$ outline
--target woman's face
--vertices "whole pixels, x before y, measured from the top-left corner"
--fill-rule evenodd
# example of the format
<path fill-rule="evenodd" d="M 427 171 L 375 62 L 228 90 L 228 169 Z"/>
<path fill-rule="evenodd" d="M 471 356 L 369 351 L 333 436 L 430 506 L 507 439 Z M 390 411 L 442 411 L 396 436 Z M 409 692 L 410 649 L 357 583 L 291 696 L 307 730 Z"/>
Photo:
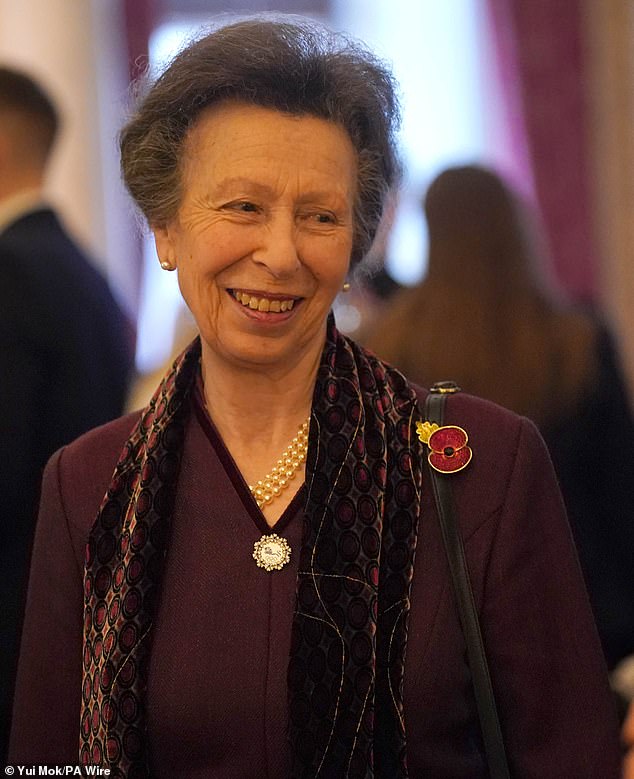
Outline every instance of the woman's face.
<path fill-rule="evenodd" d="M 289 368 L 303 356 L 316 360 L 324 344 L 326 318 L 335 297 L 342 288 L 349 266 L 353 234 L 353 211 L 357 170 L 355 149 L 344 130 L 329 121 L 309 116 L 292 116 L 270 109 L 239 103 L 225 103 L 203 114 L 186 138 L 182 171 L 183 197 L 176 219 L 165 227 L 154 230 L 159 257 L 177 267 L 180 289 L 199 327 L 205 348 L 217 358 L 242 367 Z"/>

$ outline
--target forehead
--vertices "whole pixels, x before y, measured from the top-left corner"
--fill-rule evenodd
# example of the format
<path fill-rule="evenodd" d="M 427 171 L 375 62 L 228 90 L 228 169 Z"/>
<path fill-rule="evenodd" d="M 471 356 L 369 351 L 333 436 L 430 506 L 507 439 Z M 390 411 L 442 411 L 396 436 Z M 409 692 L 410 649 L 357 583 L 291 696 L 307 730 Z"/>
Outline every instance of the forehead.
<path fill-rule="evenodd" d="M 184 176 L 186 185 L 191 185 L 201 179 L 218 179 L 245 174 L 259 177 L 276 176 L 281 179 L 291 176 L 297 180 L 311 179 L 314 184 L 348 190 L 356 189 L 357 166 L 355 149 L 345 130 L 335 123 L 313 116 L 287 114 L 277 110 L 235 102 L 227 102 L 204 111 L 188 133 L 184 148 Z"/>

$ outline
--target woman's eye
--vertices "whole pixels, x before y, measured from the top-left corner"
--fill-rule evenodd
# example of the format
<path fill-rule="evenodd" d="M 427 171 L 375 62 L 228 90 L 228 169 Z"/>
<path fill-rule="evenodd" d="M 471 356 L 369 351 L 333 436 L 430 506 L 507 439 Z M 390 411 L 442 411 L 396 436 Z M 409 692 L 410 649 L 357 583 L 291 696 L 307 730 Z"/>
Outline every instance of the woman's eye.
<path fill-rule="evenodd" d="M 242 212 L 247 213 L 255 213 L 258 211 L 258 207 L 253 203 L 249 201 L 239 201 L 228 205 L 228 208 Z"/>
<path fill-rule="evenodd" d="M 332 214 L 326 213 L 318 213 L 313 215 L 313 220 L 320 224 L 331 224 L 335 223 L 335 218 Z"/>

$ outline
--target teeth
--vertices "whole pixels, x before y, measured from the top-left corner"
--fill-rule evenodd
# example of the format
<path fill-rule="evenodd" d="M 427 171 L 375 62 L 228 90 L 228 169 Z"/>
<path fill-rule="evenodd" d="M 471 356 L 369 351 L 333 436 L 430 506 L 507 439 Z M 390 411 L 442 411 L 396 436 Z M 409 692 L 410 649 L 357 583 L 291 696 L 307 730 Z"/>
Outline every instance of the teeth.
<path fill-rule="evenodd" d="M 234 298 L 244 306 L 253 310 L 257 310 L 263 312 L 284 312 L 292 310 L 295 300 L 291 299 L 285 300 L 280 300 L 276 299 L 272 300 L 265 297 L 261 298 L 253 296 L 241 291 L 233 291 Z"/>

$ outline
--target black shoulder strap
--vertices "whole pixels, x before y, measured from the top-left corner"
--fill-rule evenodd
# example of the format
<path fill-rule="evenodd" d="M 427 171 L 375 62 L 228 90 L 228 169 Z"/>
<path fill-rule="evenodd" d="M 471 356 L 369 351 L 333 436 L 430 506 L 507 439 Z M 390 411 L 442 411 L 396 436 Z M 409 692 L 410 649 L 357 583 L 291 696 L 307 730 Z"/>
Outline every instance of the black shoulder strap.
<path fill-rule="evenodd" d="M 462 540 L 459 532 L 450 483 L 452 476 L 440 473 L 429 467 L 430 474 L 457 607 L 467 648 L 467 652 L 483 739 L 491 779 L 509 779 L 510 775 L 494 696 L 473 594 L 470 582 Z M 447 383 L 434 386 L 426 401 L 426 420 L 443 425 L 446 395 L 458 390 Z"/>

